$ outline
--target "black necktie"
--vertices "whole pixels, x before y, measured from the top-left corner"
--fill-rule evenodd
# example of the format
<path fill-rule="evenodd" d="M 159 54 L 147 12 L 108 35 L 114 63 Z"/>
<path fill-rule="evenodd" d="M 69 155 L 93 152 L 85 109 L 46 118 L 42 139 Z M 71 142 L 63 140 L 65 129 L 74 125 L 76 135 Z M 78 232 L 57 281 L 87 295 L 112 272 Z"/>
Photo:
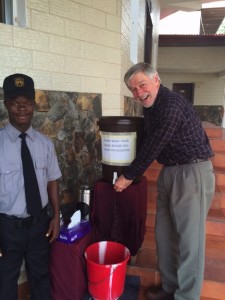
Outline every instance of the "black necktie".
<path fill-rule="evenodd" d="M 26 136 L 26 133 L 23 133 L 18 136 L 22 139 L 21 148 L 21 155 L 23 167 L 24 182 L 25 188 L 25 192 L 27 208 L 27 212 L 32 216 L 37 216 L 40 214 L 42 207 L 40 193 L 37 180 L 31 155 L 25 140 Z"/>

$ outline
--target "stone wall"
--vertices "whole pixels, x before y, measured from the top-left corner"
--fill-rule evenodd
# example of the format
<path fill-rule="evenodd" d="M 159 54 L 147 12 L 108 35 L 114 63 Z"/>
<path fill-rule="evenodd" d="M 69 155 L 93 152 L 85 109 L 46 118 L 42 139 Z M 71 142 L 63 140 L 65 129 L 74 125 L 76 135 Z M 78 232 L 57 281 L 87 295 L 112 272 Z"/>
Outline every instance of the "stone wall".
<path fill-rule="evenodd" d="M 143 114 L 143 109 L 141 104 L 136 101 L 131 97 L 124 96 L 124 115 L 127 116 L 142 116 Z"/>
<path fill-rule="evenodd" d="M 202 105 L 196 105 L 194 106 L 201 120 L 202 121 L 206 121 L 218 126 L 222 126 L 222 122 L 223 118 L 224 110 L 223 106 L 217 105 L 212 106 Z"/>

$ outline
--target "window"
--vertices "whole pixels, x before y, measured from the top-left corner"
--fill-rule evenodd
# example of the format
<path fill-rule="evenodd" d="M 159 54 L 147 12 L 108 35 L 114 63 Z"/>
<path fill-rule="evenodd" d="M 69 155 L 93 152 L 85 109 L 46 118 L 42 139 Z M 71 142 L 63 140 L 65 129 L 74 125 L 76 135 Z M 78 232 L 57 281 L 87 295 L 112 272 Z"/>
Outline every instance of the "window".
<path fill-rule="evenodd" d="M 20 27 L 26 27 L 26 5 L 25 1 L 27 0 L 0 0 L 0 22 L 2 23 L 14 25 Z"/>

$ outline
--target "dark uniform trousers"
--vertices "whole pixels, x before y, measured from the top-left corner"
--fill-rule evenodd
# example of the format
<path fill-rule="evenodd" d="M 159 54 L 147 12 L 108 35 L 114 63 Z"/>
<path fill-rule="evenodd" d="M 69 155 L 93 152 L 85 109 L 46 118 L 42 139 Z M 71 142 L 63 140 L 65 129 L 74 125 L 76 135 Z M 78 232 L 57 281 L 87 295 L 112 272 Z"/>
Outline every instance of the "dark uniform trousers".
<path fill-rule="evenodd" d="M 25 260 L 25 266 L 30 289 L 30 295 L 32 300 L 50 300 L 51 298 L 50 294 L 49 273 L 49 240 L 46 236 L 49 222 L 49 217 L 47 213 L 47 209 L 43 209 L 39 217 L 34 218 L 30 217 L 23 219 L 0 214 L 0 248 L 2 253 L 2 257 L 0 257 L 0 299 L 9 300 L 18 300 L 18 280 L 23 260 Z"/>

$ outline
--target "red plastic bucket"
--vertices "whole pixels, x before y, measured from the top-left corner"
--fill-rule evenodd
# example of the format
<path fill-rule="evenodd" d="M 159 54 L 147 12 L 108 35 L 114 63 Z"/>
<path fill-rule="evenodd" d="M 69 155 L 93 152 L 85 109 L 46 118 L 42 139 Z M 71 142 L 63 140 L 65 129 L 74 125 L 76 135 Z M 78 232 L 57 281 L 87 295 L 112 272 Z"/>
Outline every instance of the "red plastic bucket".
<path fill-rule="evenodd" d="M 123 294 L 124 288 L 127 261 L 128 261 L 130 257 L 130 253 L 128 249 L 123 245 L 119 243 L 115 242 L 107 241 L 103 241 L 92 244 L 85 251 L 85 256 L 87 263 L 88 287 L 89 292 L 92 297 L 96 300 L 114 300 L 119 298 Z"/>

